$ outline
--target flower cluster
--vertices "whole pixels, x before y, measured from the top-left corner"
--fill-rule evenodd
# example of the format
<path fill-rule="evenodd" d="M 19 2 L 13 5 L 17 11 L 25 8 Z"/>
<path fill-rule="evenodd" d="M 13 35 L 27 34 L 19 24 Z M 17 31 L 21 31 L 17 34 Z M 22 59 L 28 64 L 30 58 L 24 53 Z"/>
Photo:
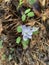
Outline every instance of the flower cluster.
<path fill-rule="evenodd" d="M 25 42 L 28 38 L 31 39 L 32 37 L 33 32 L 37 31 L 38 29 L 39 28 L 29 26 L 23 25 L 22 26 L 22 30 L 23 40 L 25 40 Z"/>

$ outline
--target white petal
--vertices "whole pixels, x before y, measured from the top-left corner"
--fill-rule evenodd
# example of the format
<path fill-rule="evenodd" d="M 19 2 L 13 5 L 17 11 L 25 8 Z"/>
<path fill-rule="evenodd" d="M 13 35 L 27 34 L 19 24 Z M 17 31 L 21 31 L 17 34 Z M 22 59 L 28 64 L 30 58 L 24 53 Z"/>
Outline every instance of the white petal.
<path fill-rule="evenodd" d="M 38 30 L 40 28 L 33 27 L 32 30 L 32 32 L 34 32 Z"/>
<path fill-rule="evenodd" d="M 32 35 L 32 31 L 30 30 L 28 33 L 28 35 Z"/>
<path fill-rule="evenodd" d="M 25 36 L 23 36 L 23 40 L 26 41 L 28 38 Z"/>
<path fill-rule="evenodd" d="M 31 39 L 33 37 L 31 35 L 27 35 L 27 38 Z"/>

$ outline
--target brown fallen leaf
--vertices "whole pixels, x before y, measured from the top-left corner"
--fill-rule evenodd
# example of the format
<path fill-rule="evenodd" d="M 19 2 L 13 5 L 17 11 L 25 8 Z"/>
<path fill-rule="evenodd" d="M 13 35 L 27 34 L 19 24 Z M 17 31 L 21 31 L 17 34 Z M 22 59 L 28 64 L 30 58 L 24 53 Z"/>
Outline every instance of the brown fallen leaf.
<path fill-rule="evenodd" d="M 28 23 L 27 21 L 26 25 L 33 26 L 34 26 L 37 21 L 35 20 L 28 20 Z"/>

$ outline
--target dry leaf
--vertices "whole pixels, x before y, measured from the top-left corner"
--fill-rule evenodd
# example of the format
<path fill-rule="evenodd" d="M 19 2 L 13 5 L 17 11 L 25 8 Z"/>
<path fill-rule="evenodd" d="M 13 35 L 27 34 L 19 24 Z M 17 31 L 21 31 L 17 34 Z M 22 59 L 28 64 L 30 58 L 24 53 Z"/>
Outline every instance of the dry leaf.
<path fill-rule="evenodd" d="M 35 25 L 36 22 L 38 22 L 34 20 L 30 20 L 25 24 L 31 26 Z"/>

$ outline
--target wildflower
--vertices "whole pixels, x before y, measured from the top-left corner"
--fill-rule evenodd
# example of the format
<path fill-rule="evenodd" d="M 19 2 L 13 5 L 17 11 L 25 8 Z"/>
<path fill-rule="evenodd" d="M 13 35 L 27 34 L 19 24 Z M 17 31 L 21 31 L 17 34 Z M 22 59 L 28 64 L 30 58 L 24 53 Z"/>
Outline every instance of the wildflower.
<path fill-rule="evenodd" d="M 32 37 L 33 32 L 37 31 L 39 29 L 35 27 L 32 27 L 28 26 L 28 27 L 24 25 L 22 25 L 22 30 L 23 40 L 25 40 L 25 42 L 28 38 L 31 39 Z"/>

